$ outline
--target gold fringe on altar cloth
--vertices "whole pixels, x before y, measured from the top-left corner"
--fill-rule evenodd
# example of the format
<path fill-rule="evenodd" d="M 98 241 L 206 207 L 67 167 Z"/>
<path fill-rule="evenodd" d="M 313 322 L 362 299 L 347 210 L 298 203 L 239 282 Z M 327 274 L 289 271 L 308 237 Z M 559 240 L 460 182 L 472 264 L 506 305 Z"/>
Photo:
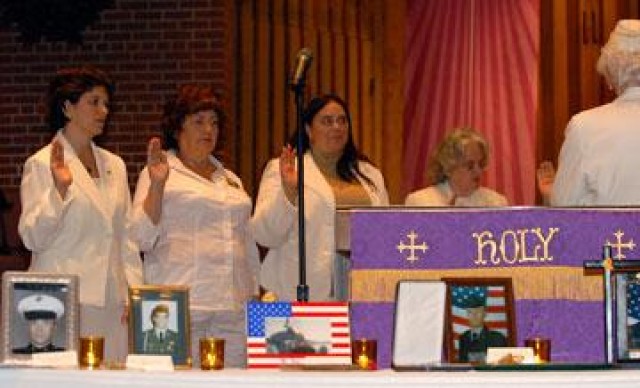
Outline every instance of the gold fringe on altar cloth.
<path fill-rule="evenodd" d="M 351 270 L 350 300 L 356 302 L 391 302 L 395 301 L 396 286 L 399 280 L 438 280 L 445 277 L 485 278 L 506 277 L 512 277 L 514 295 L 515 299 L 559 299 L 583 301 L 603 300 L 602 275 L 597 273 L 586 275 L 582 268 L 570 267 L 511 267 L 505 268 L 435 270 Z"/>

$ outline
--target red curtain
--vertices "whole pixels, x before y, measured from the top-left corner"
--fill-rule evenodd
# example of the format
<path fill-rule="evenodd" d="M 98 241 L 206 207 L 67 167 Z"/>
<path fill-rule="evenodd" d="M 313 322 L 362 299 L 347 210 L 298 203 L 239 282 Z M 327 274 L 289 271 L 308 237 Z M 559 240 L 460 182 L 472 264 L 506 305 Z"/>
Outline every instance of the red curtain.
<path fill-rule="evenodd" d="M 408 0 L 407 7 L 405 110 L 404 154 L 405 193 L 425 186 L 424 174 L 427 157 L 446 132 L 461 126 L 472 126 L 487 138 L 492 152 L 484 184 L 506 195 L 512 205 L 533 205 L 535 200 L 535 158 L 539 49 L 539 0 Z"/>

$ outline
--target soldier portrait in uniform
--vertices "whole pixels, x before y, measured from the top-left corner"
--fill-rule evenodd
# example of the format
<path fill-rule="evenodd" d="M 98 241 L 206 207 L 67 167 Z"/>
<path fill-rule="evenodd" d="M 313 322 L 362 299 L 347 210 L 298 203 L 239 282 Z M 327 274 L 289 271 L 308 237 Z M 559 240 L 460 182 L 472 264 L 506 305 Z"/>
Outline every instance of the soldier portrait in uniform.
<path fill-rule="evenodd" d="M 13 353 L 18 354 L 29 354 L 47 352 L 64 351 L 65 347 L 56 346 L 53 342 L 53 336 L 56 330 L 57 322 L 64 316 L 64 305 L 58 298 L 44 294 L 34 294 L 19 301 L 17 308 L 18 313 L 28 324 L 29 340 L 26 345 L 19 347 L 13 348 Z"/>
<path fill-rule="evenodd" d="M 72 275 L 64 275 L 43 273 L 8 271 L 2 275 L 2 344 L 1 361 L 6 362 L 11 362 L 29 359 L 34 354 L 39 353 L 69 351 L 77 349 L 78 326 L 78 308 L 77 277 Z"/>
<path fill-rule="evenodd" d="M 172 357 L 174 365 L 184 367 L 191 366 L 190 335 L 189 308 L 189 299 L 188 286 L 170 286 L 144 285 L 131 287 L 129 293 L 129 352 L 133 354 L 168 355 Z"/>
<path fill-rule="evenodd" d="M 169 328 L 170 307 L 168 303 L 159 303 L 151 310 L 150 319 L 152 327 L 148 329 L 144 332 L 143 345 L 143 352 L 149 354 L 165 354 L 172 355 L 178 344 L 178 332 Z"/>
<path fill-rule="evenodd" d="M 449 362 L 480 364 L 486 363 L 487 353 L 488 348 L 510 347 L 515 345 L 515 320 L 513 316 L 513 296 L 511 279 L 493 278 L 488 279 L 468 278 L 456 278 L 454 279 L 444 279 L 447 284 L 446 322 L 447 352 Z"/>

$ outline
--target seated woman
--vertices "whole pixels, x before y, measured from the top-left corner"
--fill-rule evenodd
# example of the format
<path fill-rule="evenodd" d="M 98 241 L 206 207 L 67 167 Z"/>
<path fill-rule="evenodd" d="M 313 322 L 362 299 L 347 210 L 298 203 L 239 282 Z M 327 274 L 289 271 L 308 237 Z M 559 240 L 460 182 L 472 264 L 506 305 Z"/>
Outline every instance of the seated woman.
<path fill-rule="evenodd" d="M 461 128 L 450 133 L 437 147 L 427 166 L 428 181 L 430 186 L 407 195 L 405 206 L 424 206 L 433 207 L 456 206 L 479 207 L 508 206 L 507 199 L 502 195 L 492 190 L 480 186 L 480 178 L 487 165 L 489 154 L 489 148 L 485 139 L 477 132 L 470 128 Z"/>

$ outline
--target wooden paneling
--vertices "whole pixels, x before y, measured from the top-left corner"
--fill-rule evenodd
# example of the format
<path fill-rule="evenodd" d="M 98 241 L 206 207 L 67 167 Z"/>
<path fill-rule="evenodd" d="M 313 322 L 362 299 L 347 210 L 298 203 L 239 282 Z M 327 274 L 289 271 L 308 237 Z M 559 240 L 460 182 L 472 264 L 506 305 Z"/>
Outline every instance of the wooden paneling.
<path fill-rule="evenodd" d="M 307 47 L 314 53 L 314 60 L 307 79 L 306 101 L 313 95 L 335 93 L 346 99 L 350 107 L 356 144 L 379 167 L 387 174 L 394 186 L 389 188 L 392 198 L 397 198 L 401 171 L 401 159 L 395 155 L 402 155 L 402 70 L 403 60 L 398 57 L 388 58 L 388 52 L 403 56 L 404 37 L 402 30 L 404 6 L 390 0 L 236 0 L 237 27 L 236 88 L 234 122 L 236 123 L 234 168 L 240 175 L 249 193 L 256 195 L 261 170 L 269 159 L 278 155 L 286 140 L 295 130 L 295 110 L 292 93 L 286 85 L 300 48 Z M 393 131 L 387 131 L 389 117 L 394 118 Z M 393 152 L 394 157 L 387 158 L 387 152 Z M 386 96 L 391 97 L 392 105 L 388 103 Z"/>

